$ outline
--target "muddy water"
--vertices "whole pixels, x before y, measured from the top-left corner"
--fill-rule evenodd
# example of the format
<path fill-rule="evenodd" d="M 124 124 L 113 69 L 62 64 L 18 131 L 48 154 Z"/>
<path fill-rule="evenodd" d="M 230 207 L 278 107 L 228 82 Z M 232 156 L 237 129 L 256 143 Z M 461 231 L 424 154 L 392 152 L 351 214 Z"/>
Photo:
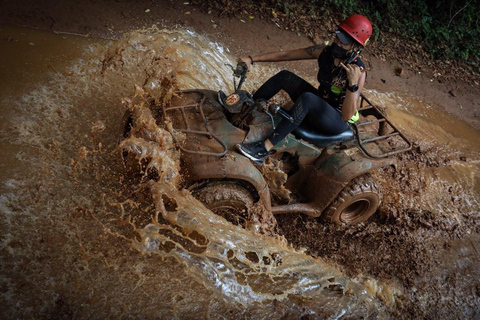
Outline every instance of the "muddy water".
<path fill-rule="evenodd" d="M 451 185 L 457 185 L 462 186 L 464 194 L 456 195 L 462 197 L 472 209 L 478 209 L 480 198 L 480 133 L 461 121 L 437 107 L 415 97 L 400 96 L 389 93 L 380 93 L 371 91 L 366 94 L 378 104 L 388 106 L 389 117 L 395 120 L 395 124 L 414 141 L 420 157 L 430 158 L 426 161 L 422 161 L 422 175 L 427 180 L 435 184 L 447 182 Z M 433 196 L 438 195 L 438 191 L 429 193 Z M 449 209 L 442 207 L 441 211 Z"/>
<path fill-rule="evenodd" d="M 2 26 L 3 39 L 16 39 L 8 42 L 10 57 L 23 50 L 34 50 L 31 55 L 19 56 L 19 78 L 2 97 L 2 143 L 1 248 L 3 317 L 67 316 L 100 318 L 109 317 L 216 318 L 220 316 L 253 318 L 313 315 L 336 318 L 343 315 L 377 316 L 383 308 L 362 284 L 346 277 L 335 268 L 289 247 L 284 239 L 262 236 L 233 226 L 205 209 L 186 192 L 174 188 L 178 160 L 166 133 L 153 125 L 144 130 L 152 133 L 162 150 L 151 148 L 148 152 L 172 151 L 156 159 L 164 173 L 159 180 L 136 185 L 129 183 L 117 149 L 120 121 L 127 106 L 142 108 L 143 97 L 142 86 L 152 99 L 166 100 L 172 89 L 202 87 L 218 89 L 231 85 L 231 71 L 223 63 L 234 61 L 220 45 L 208 41 L 191 32 L 155 31 L 132 34 L 120 41 L 110 43 L 64 35 L 48 35 L 49 39 L 57 37 L 54 46 L 43 45 L 45 33 Z M 51 71 L 44 67 L 45 59 L 27 60 L 32 56 L 49 57 L 65 46 L 67 51 L 77 43 L 76 54 L 66 53 L 63 69 L 54 64 Z M 7 64 L 2 68 L 5 76 L 13 77 L 15 73 Z M 23 33 L 34 45 L 14 46 L 23 43 Z M 144 148 L 141 140 L 134 148 Z"/>
<path fill-rule="evenodd" d="M 128 35 L 120 41 L 110 42 L 6 26 L 2 26 L 1 78 L 2 82 L 0 144 L 2 154 L 0 195 L 1 231 L 1 276 L 2 318 L 49 317 L 103 318 L 107 317 L 160 318 L 372 318 L 388 317 L 389 308 L 395 308 L 401 290 L 398 283 L 367 276 L 347 277 L 336 264 L 306 255 L 300 248 L 295 249 L 282 237 L 267 237 L 233 226 L 205 209 L 185 191 L 176 189 L 179 167 L 178 156 L 167 133 L 152 122 L 146 103 L 167 101 L 175 88 L 232 89 L 231 72 L 224 62 L 236 63 L 227 49 L 190 31 L 149 30 Z M 434 138 L 417 147 L 441 152 L 440 158 L 422 160 L 427 199 L 422 205 L 445 215 L 461 215 L 467 205 L 478 209 L 478 136 L 457 123 L 447 124 L 453 131 L 431 125 Z M 153 181 L 144 176 L 140 183 L 132 182 L 124 167 L 118 149 L 119 125 L 126 108 L 138 109 L 144 119 L 143 136 L 129 145 L 141 155 L 150 155 L 161 176 Z M 423 111 L 425 104 L 418 101 L 409 109 L 387 94 L 368 92 L 375 99 L 387 99 L 393 117 L 420 142 L 428 123 Z M 404 207 L 416 201 L 409 195 L 391 191 L 392 196 L 386 200 L 389 215 L 398 216 Z M 253 89 L 275 70 L 260 68 L 250 73 L 246 88 Z M 457 209 L 449 204 L 439 208 L 444 192 L 459 197 Z M 399 179 L 408 180 L 414 173 L 414 168 L 406 167 Z M 426 160 L 435 161 L 439 159 L 450 165 L 428 166 Z M 451 186 L 453 191 L 443 191 L 444 186 Z M 455 138 L 453 146 L 444 145 Z M 417 126 L 418 121 L 425 121 L 425 125 Z"/>

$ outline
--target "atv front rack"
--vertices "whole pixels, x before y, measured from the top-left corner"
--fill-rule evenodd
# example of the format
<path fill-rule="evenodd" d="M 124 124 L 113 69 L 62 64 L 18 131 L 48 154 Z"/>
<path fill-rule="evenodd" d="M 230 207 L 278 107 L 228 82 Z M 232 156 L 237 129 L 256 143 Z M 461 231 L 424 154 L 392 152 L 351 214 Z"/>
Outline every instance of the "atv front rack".
<path fill-rule="evenodd" d="M 361 96 L 359 112 L 365 120 L 353 125 L 359 147 L 368 156 L 374 158 L 384 158 L 396 154 L 411 150 L 412 144 L 384 115 L 377 106 L 373 105 L 363 94 Z M 370 143 L 383 141 L 388 142 L 396 137 L 397 137 L 407 146 L 398 149 L 391 147 L 391 151 L 384 152 L 379 154 L 371 154 L 364 146 Z M 379 127 L 377 132 L 377 136 L 373 136 L 360 137 L 360 128 L 369 126 L 378 125 Z M 373 116 L 376 120 L 366 120 L 368 116 Z M 387 129 L 390 132 L 386 133 Z M 392 132 L 389 128 L 393 129 Z"/>
<path fill-rule="evenodd" d="M 227 152 L 227 146 L 222 140 L 212 133 L 209 127 L 208 121 L 204 114 L 203 105 L 206 99 L 205 95 L 202 95 L 201 101 L 196 103 L 184 105 L 178 105 L 176 106 L 164 107 L 163 110 L 164 117 L 166 120 L 168 111 L 180 110 L 185 127 L 185 129 L 174 128 L 167 126 L 175 142 L 179 147 L 183 151 L 188 153 L 204 155 L 208 155 L 220 157 L 224 156 Z M 221 146 L 223 150 L 222 152 L 211 152 L 198 150 L 188 149 L 183 146 L 177 139 L 177 135 L 174 131 L 190 134 L 203 135 L 209 138 L 214 138 Z M 199 110 L 201 117 L 204 126 L 206 131 L 192 130 L 189 122 L 187 116 L 187 109 L 195 109 Z M 197 92 L 201 94 L 201 92 L 194 90 L 175 91 L 175 94 L 179 94 L 193 92 Z"/>

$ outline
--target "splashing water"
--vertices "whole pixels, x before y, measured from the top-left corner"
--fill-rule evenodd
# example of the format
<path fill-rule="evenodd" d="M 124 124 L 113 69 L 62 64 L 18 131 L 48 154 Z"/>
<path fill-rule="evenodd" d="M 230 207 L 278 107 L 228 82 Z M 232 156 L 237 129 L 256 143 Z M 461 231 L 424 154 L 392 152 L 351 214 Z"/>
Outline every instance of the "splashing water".
<path fill-rule="evenodd" d="M 23 93 L 12 93 L 1 101 L 3 106 L 10 106 L 11 114 L 2 124 L 2 148 L 12 150 L 7 162 L 13 172 L 2 179 L 0 202 L 2 228 L 1 249 L 3 317 L 57 316 L 64 315 L 83 318 L 123 317 L 179 317 L 273 318 L 310 316 L 320 318 L 363 317 L 381 317 L 383 306 L 376 297 L 379 290 L 370 291 L 360 282 L 346 277 L 333 266 L 291 248 L 283 238 L 262 236 L 234 226 L 207 210 L 186 191 L 177 189 L 179 159 L 168 132 L 157 126 L 148 111 L 148 103 L 161 104 L 170 99 L 175 89 L 202 88 L 231 90 L 231 71 L 224 63 L 234 63 L 227 50 L 190 31 L 169 31 L 152 29 L 127 35 L 124 39 L 106 44 L 91 42 L 87 50 L 62 73 L 51 73 Z M 119 128 L 125 107 L 138 109 L 143 115 L 142 134 L 127 144 L 160 172 L 158 179 L 142 178 L 139 184 L 131 183 L 123 165 L 118 147 Z M 257 69 L 245 89 L 251 89 L 264 80 Z"/>

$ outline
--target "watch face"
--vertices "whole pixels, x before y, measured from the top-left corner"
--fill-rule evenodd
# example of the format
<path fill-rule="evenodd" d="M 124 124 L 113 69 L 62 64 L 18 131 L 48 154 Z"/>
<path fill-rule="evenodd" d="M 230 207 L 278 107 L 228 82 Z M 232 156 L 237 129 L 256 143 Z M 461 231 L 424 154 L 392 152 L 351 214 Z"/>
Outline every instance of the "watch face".
<path fill-rule="evenodd" d="M 358 89 L 358 85 L 351 85 L 353 86 L 348 86 L 347 89 L 353 92 L 356 92 Z"/>

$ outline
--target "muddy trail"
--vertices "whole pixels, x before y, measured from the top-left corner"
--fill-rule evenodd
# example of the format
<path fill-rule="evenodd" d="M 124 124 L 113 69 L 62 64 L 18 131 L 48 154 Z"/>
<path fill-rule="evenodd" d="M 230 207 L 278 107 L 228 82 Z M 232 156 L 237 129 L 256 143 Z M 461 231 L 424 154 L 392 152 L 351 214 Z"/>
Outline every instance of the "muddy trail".
<path fill-rule="evenodd" d="M 2 31 L 11 40 L 1 69 L 11 75 L 25 62 L 15 59 L 22 45 L 23 54 L 38 57 L 38 63 L 10 78 L 10 89 L 2 95 L 1 149 L 4 156 L 0 199 L 2 236 L 1 241 L 2 299 L 5 303 L 1 318 L 29 317 L 106 318 L 110 317 L 143 318 L 272 318 L 312 316 L 322 318 L 346 315 L 353 317 L 376 317 L 387 309 L 367 290 L 362 282 L 351 279 L 335 267 L 296 250 L 282 237 L 269 237 L 236 227 L 207 210 L 185 190 L 178 189 L 178 153 L 168 132 L 153 121 L 149 108 L 151 102 L 167 101 L 176 88 L 195 88 L 205 81 L 214 89 L 230 85 L 230 70 L 223 63 L 234 60 L 222 46 L 191 31 L 153 29 L 129 34 L 122 40 L 109 42 L 6 26 Z M 126 171 L 119 148 L 120 126 L 126 109 L 136 110 L 141 116 L 137 138 L 124 143 L 123 148 L 131 148 L 161 173 L 156 177 L 141 176 L 139 182 Z M 42 59 L 56 54 L 62 57 L 54 62 Z M 199 66 L 211 75 L 204 80 L 205 73 L 198 74 Z M 60 49 L 82 47 L 80 52 Z M 54 41 L 58 46 L 43 45 Z"/>
<path fill-rule="evenodd" d="M 223 64 L 236 61 L 227 48 L 190 30 L 160 30 L 155 28 L 131 33 L 116 42 L 2 26 L 3 39 L 8 39 L 2 70 L 5 82 L 1 103 L 3 114 L 1 125 L 2 172 L 0 205 L 2 217 L 1 223 L 2 317 L 91 318 L 216 318 L 393 319 L 474 319 L 480 317 L 480 221 L 480 134 L 458 119 L 441 117 L 440 107 L 411 96 L 368 90 L 364 94 L 384 107 L 389 116 L 414 142 L 414 150 L 398 156 L 397 165 L 375 173 L 384 193 L 382 207 L 368 222 L 352 227 L 330 225 L 302 215 L 278 216 L 278 235 L 269 237 L 236 227 L 208 211 L 185 190 L 178 188 L 179 170 L 178 152 L 167 132 L 153 122 L 148 106 L 168 101 L 176 89 L 206 88 L 217 90 L 231 87 L 231 70 Z M 135 181 L 126 171 L 118 148 L 119 128 L 123 114 L 127 109 L 136 110 L 143 119 L 137 139 L 126 144 L 161 173 L 156 178 L 145 176 Z M 252 90 L 278 70 L 276 66 L 263 66 L 251 71 L 245 89 Z M 26 56 L 15 65 L 19 51 Z M 58 53 L 65 59 L 48 60 Z M 24 61 L 31 63 L 26 73 Z M 57 46 L 44 46 L 49 40 Z"/>

